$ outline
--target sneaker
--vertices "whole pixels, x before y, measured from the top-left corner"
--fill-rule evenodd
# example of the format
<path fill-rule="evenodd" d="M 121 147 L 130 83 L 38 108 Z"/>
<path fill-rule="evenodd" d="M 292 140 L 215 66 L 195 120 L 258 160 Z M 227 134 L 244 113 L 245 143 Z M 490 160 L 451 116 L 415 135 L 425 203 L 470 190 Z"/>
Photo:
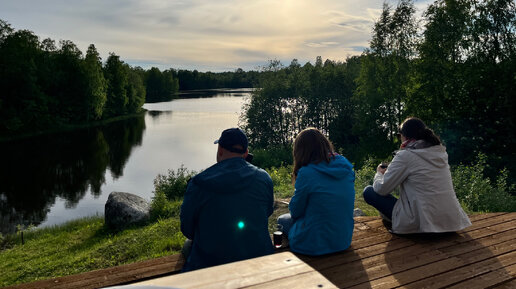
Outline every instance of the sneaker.
<path fill-rule="evenodd" d="M 379 213 L 383 220 L 387 221 L 391 223 L 392 223 L 392 220 L 383 214 L 384 213 L 379 212 Z"/>

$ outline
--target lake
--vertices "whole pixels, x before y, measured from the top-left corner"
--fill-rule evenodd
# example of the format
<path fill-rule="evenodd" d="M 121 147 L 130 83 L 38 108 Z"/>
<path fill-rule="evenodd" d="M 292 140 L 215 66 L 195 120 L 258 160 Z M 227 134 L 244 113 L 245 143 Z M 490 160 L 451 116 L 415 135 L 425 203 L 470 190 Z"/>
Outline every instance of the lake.
<path fill-rule="evenodd" d="M 216 163 L 216 147 L 213 143 L 224 129 L 237 126 L 244 101 L 250 95 L 251 89 L 219 90 L 182 94 L 180 99 L 157 103 L 147 103 L 143 106 L 147 111 L 144 115 L 110 123 L 106 125 L 67 132 L 49 134 L 15 141 L 0 143 L 1 158 L 0 173 L 0 233 L 14 233 L 18 224 L 26 225 L 31 223 L 39 227 L 55 225 L 86 216 L 103 215 L 109 192 L 118 191 L 134 193 L 150 201 L 153 196 L 153 181 L 158 174 L 167 174 L 169 169 L 175 170 L 182 165 L 189 170 L 199 171 Z"/>

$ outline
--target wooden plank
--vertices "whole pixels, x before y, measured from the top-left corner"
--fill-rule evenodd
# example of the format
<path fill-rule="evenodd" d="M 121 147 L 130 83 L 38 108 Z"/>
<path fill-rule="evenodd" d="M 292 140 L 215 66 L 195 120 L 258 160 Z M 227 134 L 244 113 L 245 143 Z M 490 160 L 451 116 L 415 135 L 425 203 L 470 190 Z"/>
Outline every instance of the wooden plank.
<path fill-rule="evenodd" d="M 398 254 L 406 255 L 405 250 L 414 250 L 414 254 L 421 254 L 428 251 L 447 247 L 468 242 L 476 238 L 481 238 L 501 232 L 514 225 L 516 226 L 516 220 L 512 222 L 499 224 L 488 228 L 483 228 L 472 231 L 466 235 L 464 234 L 450 234 L 443 236 L 438 236 L 428 240 L 426 236 L 411 238 L 392 239 L 390 243 L 382 243 L 371 246 L 356 249 L 352 247 L 346 251 L 333 255 L 319 257 L 299 256 L 306 262 L 322 270 L 329 267 L 349 263 L 358 260 L 364 261 L 374 256 L 380 256 L 381 259 L 383 255 L 394 256 Z M 354 252 L 351 254 L 345 255 L 349 250 Z M 511 233 L 509 233 L 509 239 Z M 401 252 L 395 252 L 401 250 Z"/>
<path fill-rule="evenodd" d="M 400 235 L 386 234 L 387 232 L 380 219 L 376 220 L 376 221 L 367 223 L 367 225 L 361 225 L 355 226 L 353 237 L 352 247 L 356 249 L 394 240 L 406 236 Z M 490 214 L 472 215 L 470 218 L 473 224 L 464 230 L 460 231 L 461 233 L 468 232 L 491 226 L 495 225 L 516 219 L 516 214 L 498 213 L 492 213 Z"/>
<path fill-rule="evenodd" d="M 405 271 L 416 267 L 425 265 L 445 259 L 453 255 L 454 252 L 444 253 L 434 248 L 434 250 L 428 248 L 429 246 L 419 244 L 408 250 L 404 250 L 394 251 L 384 254 L 361 259 L 351 264 L 340 265 L 335 268 L 330 268 L 331 272 L 324 268 L 320 272 L 333 282 L 343 287 L 350 287 L 365 282 Z M 490 242 L 486 242 L 486 244 L 497 244 L 505 240 L 514 240 L 514 231 L 505 234 L 503 237 L 501 236 L 490 238 Z M 457 254 L 462 253 L 463 250 L 469 252 L 468 248 L 472 249 L 478 249 L 474 242 L 464 244 L 457 243 L 455 247 L 459 250 Z M 343 271 L 348 272 L 344 275 L 338 273 Z M 317 268 L 317 265 L 310 263 L 311 266 Z"/>
<path fill-rule="evenodd" d="M 481 261 L 516 250 L 516 243 L 512 240 L 503 243 L 488 247 L 483 250 L 477 250 L 461 255 L 455 256 L 422 266 L 403 271 L 380 278 L 372 280 L 370 280 L 369 284 L 363 283 L 364 284 L 371 288 L 391 288 L 415 282 L 435 275 L 444 273 L 466 265 Z M 386 260 L 387 264 L 390 261 Z M 357 288 L 363 286 L 359 285 Z"/>
<path fill-rule="evenodd" d="M 312 288 L 316 289 L 339 288 L 331 282 L 322 276 L 319 272 L 315 271 L 311 271 L 309 272 L 296 275 L 296 278 L 283 278 L 268 282 L 249 286 L 245 288 L 275 288 L 282 289 L 287 288 L 291 289 L 298 288 L 308 289 Z"/>
<path fill-rule="evenodd" d="M 329 279 L 340 286 L 345 287 L 350 286 L 376 278 L 392 274 L 393 268 L 386 268 L 386 259 L 388 259 L 393 266 L 397 266 L 399 272 L 416 266 L 420 266 L 447 258 L 451 255 L 454 255 L 451 249 L 446 252 L 437 251 L 440 247 L 445 247 L 455 248 L 455 255 L 498 243 L 515 238 L 515 230 L 504 232 L 504 224 L 500 224 L 499 227 L 494 226 L 490 228 L 485 228 L 474 231 L 471 233 L 486 238 L 479 242 L 471 242 L 473 238 L 463 238 L 457 239 L 449 236 L 445 241 L 434 240 L 426 243 L 418 243 L 410 247 L 404 247 L 399 250 L 386 249 L 386 253 L 382 254 L 368 256 L 367 248 L 353 252 L 348 252 L 349 256 L 339 256 L 331 257 L 330 261 L 326 258 L 315 259 L 306 259 L 309 264 L 321 272 Z M 332 270 L 338 277 L 333 277 L 330 273 L 324 270 Z M 493 230 L 500 230 L 503 232 L 493 236 Z M 396 247 L 395 244 L 389 244 L 390 247 Z M 461 236 L 454 233 L 456 238 Z M 353 262 L 356 264 L 345 264 Z M 346 274 L 341 274 L 341 272 L 346 272 Z M 398 240 L 394 243 L 402 241 Z"/>
<path fill-rule="evenodd" d="M 512 289 L 516 288 L 516 278 L 514 275 L 513 278 L 509 281 L 499 284 L 496 285 L 491 287 L 493 289 Z"/>
<path fill-rule="evenodd" d="M 459 284 L 465 280 L 474 278 L 490 272 L 499 270 L 512 265 L 516 264 L 516 251 L 515 251 L 501 255 L 495 258 L 490 258 L 483 261 L 471 264 L 454 270 L 412 283 L 403 285 L 412 288 L 442 288 L 448 286 Z"/>
<path fill-rule="evenodd" d="M 311 280 L 319 284 L 330 284 L 323 276 L 298 258 L 290 252 L 285 252 L 261 257 L 227 264 L 171 276 L 164 277 L 136 283 L 131 285 L 138 285 L 169 286 L 183 288 L 238 288 L 257 285 L 270 282 L 272 284 L 288 276 L 297 276 L 304 273 L 311 273 Z"/>
<path fill-rule="evenodd" d="M 450 287 L 448 288 L 464 288 L 473 289 L 477 288 L 479 289 L 486 288 L 498 285 L 514 279 L 516 274 L 516 263 L 515 265 L 511 265 L 504 268 L 499 269 L 480 276 L 476 278 L 470 279 Z"/>

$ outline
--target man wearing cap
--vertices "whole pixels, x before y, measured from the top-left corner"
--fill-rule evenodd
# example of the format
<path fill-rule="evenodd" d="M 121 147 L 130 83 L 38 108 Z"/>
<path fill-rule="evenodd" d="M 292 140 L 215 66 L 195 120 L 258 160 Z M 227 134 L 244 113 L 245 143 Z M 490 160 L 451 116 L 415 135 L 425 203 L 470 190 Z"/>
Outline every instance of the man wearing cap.
<path fill-rule="evenodd" d="M 251 164 L 245 160 L 248 156 L 248 139 L 240 128 L 231 128 L 223 131 L 220 138 L 214 142 L 218 145 L 216 160 L 218 162 L 192 178 L 188 185 L 181 208 L 181 230 L 186 237 L 192 241 L 191 248 L 182 271 L 189 271 L 265 255 L 273 252 L 272 242 L 268 230 L 268 217 L 273 213 L 273 185 L 270 176 L 263 170 Z"/>

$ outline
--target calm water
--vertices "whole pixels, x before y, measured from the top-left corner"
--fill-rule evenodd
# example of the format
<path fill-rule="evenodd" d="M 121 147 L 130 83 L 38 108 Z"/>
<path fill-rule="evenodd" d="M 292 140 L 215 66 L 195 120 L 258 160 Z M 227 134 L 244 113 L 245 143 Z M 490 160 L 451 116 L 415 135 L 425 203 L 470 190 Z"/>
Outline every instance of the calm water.
<path fill-rule="evenodd" d="M 116 122 L 104 126 L 36 137 L 19 141 L 0 144 L 1 159 L 0 170 L 0 224 L 2 233 L 13 232 L 18 224 L 27 224 L 32 223 L 40 227 L 58 224 L 81 217 L 95 215 L 103 215 L 105 203 L 111 191 L 120 191 L 134 193 L 150 201 L 152 196 L 154 178 L 159 174 L 166 174 L 169 169 L 176 169 L 183 165 L 188 169 L 198 171 L 215 163 L 216 146 L 212 142 L 218 138 L 223 129 L 237 126 L 242 105 L 249 92 L 223 92 L 183 95 L 188 98 L 143 105 L 149 111 L 143 116 Z"/>

